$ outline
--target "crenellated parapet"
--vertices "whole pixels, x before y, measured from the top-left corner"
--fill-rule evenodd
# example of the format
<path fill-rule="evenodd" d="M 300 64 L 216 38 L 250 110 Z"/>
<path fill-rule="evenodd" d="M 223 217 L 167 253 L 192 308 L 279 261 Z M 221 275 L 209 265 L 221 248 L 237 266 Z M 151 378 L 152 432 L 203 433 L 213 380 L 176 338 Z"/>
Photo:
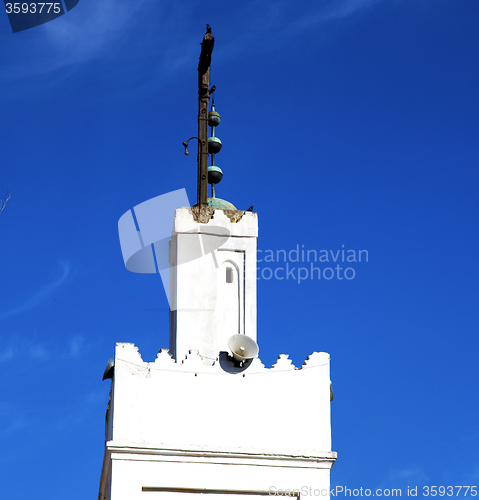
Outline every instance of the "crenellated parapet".
<path fill-rule="evenodd" d="M 325 353 L 312 353 L 300 368 L 295 367 L 287 355 L 281 355 L 272 367 L 267 369 L 258 357 L 241 367 L 223 352 L 212 365 L 207 365 L 197 351 L 191 350 L 182 361 L 176 362 L 166 349 L 161 349 L 154 362 L 144 362 L 135 345 L 119 343 L 116 348 L 113 382 L 112 409 L 108 415 L 111 431 L 108 441 L 135 443 L 139 445 L 148 443 L 163 448 L 187 449 L 196 448 L 215 450 L 239 450 L 253 452 L 266 451 L 282 455 L 319 456 L 331 451 L 329 354 Z"/>
<path fill-rule="evenodd" d="M 203 373 L 218 374 L 245 373 L 243 375 L 263 372 L 276 371 L 303 370 L 307 368 L 322 366 L 329 366 L 329 354 L 324 352 L 315 352 L 308 356 L 300 368 L 296 367 L 287 354 L 280 354 L 277 360 L 270 368 L 266 368 L 259 358 L 253 359 L 251 363 L 242 367 L 236 364 L 237 371 L 233 370 L 235 367 L 233 359 L 226 353 L 221 353 L 211 365 L 204 363 L 204 358 L 200 355 L 198 350 L 190 350 L 185 357 L 177 362 L 172 356 L 167 348 L 160 349 L 154 362 L 147 362 L 143 361 L 138 347 L 131 343 L 116 343 L 116 351 L 115 368 L 119 363 L 131 366 L 132 371 L 143 371 L 147 373 L 152 370 L 170 370 L 187 373 Z M 228 358 L 229 367 L 232 371 L 228 371 L 227 366 L 221 361 L 223 356 Z"/>

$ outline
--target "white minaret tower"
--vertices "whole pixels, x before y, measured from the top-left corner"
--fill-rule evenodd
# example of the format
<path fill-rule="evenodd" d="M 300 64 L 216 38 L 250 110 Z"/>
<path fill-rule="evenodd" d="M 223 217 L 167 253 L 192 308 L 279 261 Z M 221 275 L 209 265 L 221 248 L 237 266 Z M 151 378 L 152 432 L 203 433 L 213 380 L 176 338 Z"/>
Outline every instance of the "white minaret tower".
<path fill-rule="evenodd" d="M 274 495 L 329 497 L 330 471 L 337 455 L 331 449 L 329 354 L 316 351 L 298 368 L 283 354 L 271 368 L 266 368 L 257 356 L 256 331 L 256 245 L 258 226 L 256 213 L 236 209 L 230 203 L 213 197 L 205 201 L 204 179 L 204 133 L 199 133 L 199 201 L 196 206 L 179 208 L 174 211 L 173 228 L 168 244 L 169 254 L 170 349 L 160 349 L 155 362 L 143 362 L 137 347 L 129 343 L 118 343 L 103 377 L 112 379 L 106 422 L 105 452 L 100 483 L 99 500 L 192 500 L 200 495 L 203 500 L 259 500 Z M 167 247 L 160 241 L 152 241 L 151 231 L 138 220 L 139 230 L 135 229 L 133 217 L 129 212 L 119 220 L 120 238 L 127 269 L 154 273 L 155 266 L 150 243 L 155 248 L 158 272 L 166 279 L 158 251 Z M 213 41 L 209 26 L 202 45 L 199 68 L 200 98 L 200 119 L 202 115 L 202 85 L 206 85 L 206 107 L 209 93 L 209 64 Z M 208 170 L 210 183 L 219 183 L 221 170 L 213 162 Z M 124 234 L 134 234 L 136 240 L 129 240 Z M 199 119 L 199 128 L 208 124 Z"/>
<path fill-rule="evenodd" d="M 198 223 L 198 212 L 196 208 L 179 208 L 175 213 L 173 232 L 170 242 L 170 305 L 172 309 L 170 324 L 170 353 L 180 363 L 191 350 L 197 350 L 207 364 L 212 365 L 221 351 L 228 351 L 228 339 L 235 334 L 246 335 L 256 341 L 256 246 L 258 227 L 256 214 L 234 210 L 209 210 L 212 216 L 206 223 Z"/>

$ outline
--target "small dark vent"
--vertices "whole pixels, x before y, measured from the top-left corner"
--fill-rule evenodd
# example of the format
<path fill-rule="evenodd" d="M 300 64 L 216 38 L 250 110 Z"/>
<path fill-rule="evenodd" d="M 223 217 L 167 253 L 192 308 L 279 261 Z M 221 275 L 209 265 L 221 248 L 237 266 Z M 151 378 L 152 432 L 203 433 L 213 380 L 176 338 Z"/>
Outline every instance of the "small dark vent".
<path fill-rule="evenodd" d="M 227 267 L 226 270 L 226 282 L 229 283 L 233 283 L 233 270 L 231 267 Z"/>

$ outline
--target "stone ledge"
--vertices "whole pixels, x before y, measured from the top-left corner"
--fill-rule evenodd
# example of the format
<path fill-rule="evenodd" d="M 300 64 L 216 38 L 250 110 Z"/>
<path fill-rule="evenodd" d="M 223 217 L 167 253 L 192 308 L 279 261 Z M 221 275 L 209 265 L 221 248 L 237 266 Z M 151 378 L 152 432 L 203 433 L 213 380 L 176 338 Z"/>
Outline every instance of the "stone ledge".
<path fill-rule="evenodd" d="M 312 468 L 318 469 L 331 468 L 337 457 L 337 452 L 328 451 L 306 454 L 300 451 L 296 454 L 276 454 L 261 450 L 249 451 L 240 451 L 236 449 L 210 449 L 194 447 L 188 448 L 166 448 L 160 445 L 113 441 L 107 441 L 105 449 L 105 455 L 129 455 L 129 460 L 176 461 L 220 463 L 262 465 L 266 466 Z"/>

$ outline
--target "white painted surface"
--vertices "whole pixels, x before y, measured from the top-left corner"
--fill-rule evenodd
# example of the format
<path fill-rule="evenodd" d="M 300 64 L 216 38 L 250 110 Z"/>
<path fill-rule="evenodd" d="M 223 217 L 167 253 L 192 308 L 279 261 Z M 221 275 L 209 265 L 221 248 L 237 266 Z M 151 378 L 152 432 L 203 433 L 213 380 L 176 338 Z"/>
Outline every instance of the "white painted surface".
<path fill-rule="evenodd" d="M 256 214 L 247 212 L 239 222 L 233 223 L 219 210 L 207 224 L 195 224 L 189 208 L 176 209 L 174 228 L 170 244 L 171 286 L 170 300 L 176 309 L 170 321 L 170 350 L 177 354 L 173 358 L 167 349 L 161 349 L 154 363 L 145 363 L 133 343 L 116 344 L 115 362 L 106 427 L 106 445 L 98 500 L 191 500 L 201 494 L 203 500 L 263 500 L 279 490 L 301 491 L 305 488 L 320 491 L 319 498 L 329 497 L 330 470 L 337 456 L 331 451 L 329 354 L 313 353 L 298 370 L 285 354 L 268 370 L 257 357 L 246 367 L 235 366 L 227 355 L 218 353 L 227 350 L 227 340 L 232 334 L 244 334 L 256 340 L 256 242 L 258 228 Z M 232 280 L 226 279 L 230 267 Z"/>
<path fill-rule="evenodd" d="M 228 490 L 225 494 L 232 498 L 232 491 L 269 495 L 268 488 L 291 489 L 305 486 L 322 489 L 329 489 L 329 472 L 335 459 L 335 453 L 331 452 L 329 354 L 315 352 L 297 370 L 286 355 L 282 355 L 271 369 L 266 369 L 258 358 L 242 372 L 229 373 L 230 365 L 216 361 L 214 365 L 207 367 L 197 352 L 190 353 L 182 364 L 176 363 L 165 348 L 160 351 L 154 363 L 144 363 L 134 344 L 117 344 L 112 392 L 113 403 L 107 417 L 107 428 L 112 429 L 107 439 L 102 498 L 108 498 L 107 479 L 112 472 L 112 500 L 143 498 L 173 498 L 180 500 L 202 488 L 209 490 Z M 192 488 L 191 492 L 177 492 L 175 488 Z M 153 487 L 161 490 L 142 491 Z"/>
<path fill-rule="evenodd" d="M 161 350 L 155 362 L 143 363 L 135 345 L 121 343 L 116 348 L 113 397 L 114 405 L 112 435 L 107 438 L 116 442 L 154 443 L 166 447 L 194 447 L 223 450 L 227 449 L 312 455 L 318 450 L 327 451 L 331 449 L 330 427 L 329 358 L 328 353 L 314 353 L 299 371 L 283 357 L 273 369 L 266 369 L 258 358 L 243 373 L 227 373 L 218 361 L 212 366 L 206 366 L 197 352 L 190 353 L 182 364 L 175 363 L 166 350 Z"/>
<path fill-rule="evenodd" d="M 197 350 L 207 363 L 212 363 L 221 350 L 227 351 L 227 341 L 230 336 L 239 333 L 245 334 L 256 340 L 256 246 L 258 230 L 256 213 L 246 212 L 239 222 L 234 223 L 220 210 L 216 210 L 212 219 L 206 224 L 199 224 L 194 221 L 190 208 L 176 209 L 174 225 L 170 246 L 170 304 L 173 310 L 170 325 L 170 351 L 175 359 L 182 361 L 190 350 Z M 226 267 L 232 268 L 234 278 L 233 283 L 226 283 Z"/>
<path fill-rule="evenodd" d="M 253 497 L 262 500 L 266 498 L 284 498 L 274 496 L 269 494 L 279 490 L 299 490 L 306 487 L 329 494 L 329 470 L 332 459 L 326 457 L 321 461 L 304 460 L 300 463 L 270 457 L 259 459 L 241 458 L 242 463 L 233 458 L 226 460 L 207 459 L 199 461 L 173 453 L 166 455 L 157 455 L 145 452 L 128 459 L 120 449 L 112 447 L 110 452 L 112 457 L 112 499 L 139 500 L 190 500 L 198 495 L 201 490 L 206 490 L 212 498 L 225 498 L 229 500 L 251 499 L 251 493 L 255 493 Z M 327 494 L 315 497 L 319 499 L 328 498 Z"/>

